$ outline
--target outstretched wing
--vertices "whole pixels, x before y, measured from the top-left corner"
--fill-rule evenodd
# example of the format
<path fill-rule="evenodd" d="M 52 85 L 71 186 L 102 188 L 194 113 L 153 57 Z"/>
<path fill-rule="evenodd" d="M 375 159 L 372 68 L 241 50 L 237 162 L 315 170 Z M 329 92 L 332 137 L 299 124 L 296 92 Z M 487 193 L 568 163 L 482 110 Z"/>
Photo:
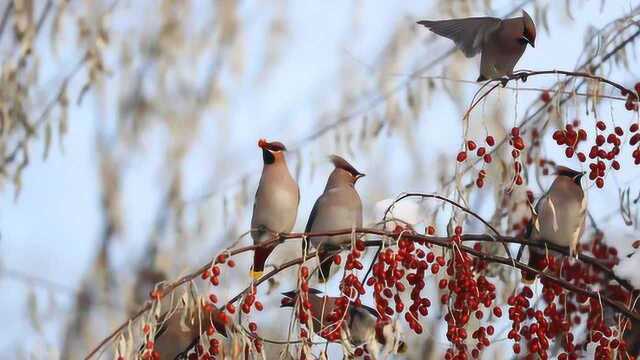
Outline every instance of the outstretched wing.
<path fill-rule="evenodd" d="M 497 30 L 501 24 L 501 19 L 490 17 L 470 17 L 472 18 L 455 19 L 435 21 L 422 20 L 416 23 L 423 25 L 433 32 L 439 35 L 453 40 L 458 48 L 468 57 L 473 57 L 482 50 L 483 43 L 487 36 Z"/>

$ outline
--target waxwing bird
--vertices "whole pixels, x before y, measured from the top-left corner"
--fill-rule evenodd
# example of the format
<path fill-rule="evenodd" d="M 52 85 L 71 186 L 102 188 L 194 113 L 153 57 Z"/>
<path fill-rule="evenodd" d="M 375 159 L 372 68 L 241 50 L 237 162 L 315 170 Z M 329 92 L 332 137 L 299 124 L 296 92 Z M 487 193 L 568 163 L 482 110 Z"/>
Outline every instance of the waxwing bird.
<path fill-rule="evenodd" d="M 553 244 L 569 248 L 572 255 L 577 253 L 579 242 L 585 226 L 587 202 L 585 194 L 581 186 L 581 178 L 585 174 L 559 165 L 556 169 L 557 176 L 548 191 L 539 200 L 535 207 L 529 230 L 529 239 L 536 241 L 547 241 Z M 529 265 L 535 268 L 541 268 L 540 262 L 545 259 L 547 251 L 543 248 L 536 248 L 530 247 Z M 523 279 L 528 282 L 535 280 L 535 275 L 528 272 L 523 272 Z"/>
<path fill-rule="evenodd" d="M 214 306 L 203 306 L 200 312 L 193 308 L 198 305 L 187 306 L 181 299 L 177 304 L 173 304 L 171 297 L 166 297 L 162 299 L 162 308 L 165 312 L 156 317 L 155 321 L 157 328 L 155 332 L 153 351 L 160 355 L 160 360 L 171 360 L 179 358 L 195 345 L 200 338 L 200 335 L 205 332 L 209 334 L 217 334 L 227 337 L 227 328 L 224 322 L 220 318 L 220 311 Z M 140 355 L 148 349 L 143 345 L 139 351 Z"/>
<path fill-rule="evenodd" d="M 305 229 L 306 233 L 317 233 L 362 227 L 363 217 L 362 203 L 359 195 L 355 188 L 356 181 L 365 175 L 357 170 L 343 158 L 333 154 L 330 158 L 335 167 L 328 179 L 323 193 L 316 201 L 313 207 Z M 351 234 L 336 236 L 318 236 L 309 238 L 309 242 L 317 249 L 320 263 L 319 281 L 324 282 L 329 277 L 332 262 L 330 258 L 332 252 L 351 242 Z M 307 243 L 303 240 L 303 252 L 307 252 Z"/>
<path fill-rule="evenodd" d="M 376 343 L 386 347 L 387 343 L 394 346 L 395 352 L 401 353 L 406 351 L 406 344 L 402 341 L 398 341 L 394 344 L 390 344 L 390 340 L 395 340 L 395 334 L 389 332 L 394 330 L 392 324 L 386 324 L 377 332 L 376 327 L 379 317 L 376 310 L 363 304 L 357 304 L 352 302 L 348 305 L 347 312 L 343 320 L 348 332 L 346 337 L 353 346 Z M 331 337 L 331 334 L 337 330 L 331 325 L 337 322 L 333 319 L 332 314 L 337 305 L 337 301 L 349 301 L 344 297 L 333 297 L 324 295 L 318 290 L 313 288 L 309 288 L 308 293 L 308 301 L 310 305 L 310 312 L 313 322 L 313 331 L 324 338 Z M 294 307 L 299 292 L 295 290 L 283 293 L 284 297 L 281 302 L 281 307 Z M 326 339 L 331 341 L 335 340 Z"/>
<path fill-rule="evenodd" d="M 535 48 L 536 28 L 530 16 L 523 9 L 521 18 L 502 19 L 490 17 L 475 17 L 434 21 L 423 20 L 416 23 L 423 25 L 436 34 L 453 40 L 457 47 L 469 58 L 474 56 L 482 51 L 480 75 L 476 81 L 483 81 L 512 74 L 514 67 L 526 49 L 527 43 Z"/>
<path fill-rule="evenodd" d="M 274 233 L 290 232 L 295 224 L 300 197 L 298 185 L 288 170 L 285 158 L 286 147 L 281 142 L 271 142 L 261 139 L 258 144 L 262 151 L 264 164 L 259 184 L 256 192 L 251 225 L 251 235 L 256 246 L 274 239 Z M 275 247 L 275 243 L 255 249 L 254 254 L 254 260 L 252 270 L 252 277 L 257 280 L 262 274 L 266 260 Z"/>
<path fill-rule="evenodd" d="M 191 348 L 196 343 L 203 332 L 209 332 L 208 327 L 212 325 L 214 332 L 227 338 L 227 330 L 225 325 L 220 321 L 219 317 L 220 311 L 214 307 L 204 307 L 200 315 L 196 311 L 188 309 L 182 304 L 164 314 L 158 319 L 157 323 L 159 327 L 156 333 L 154 343 L 154 351 L 158 352 L 160 356 L 159 360 L 172 360 L 177 358 Z"/>

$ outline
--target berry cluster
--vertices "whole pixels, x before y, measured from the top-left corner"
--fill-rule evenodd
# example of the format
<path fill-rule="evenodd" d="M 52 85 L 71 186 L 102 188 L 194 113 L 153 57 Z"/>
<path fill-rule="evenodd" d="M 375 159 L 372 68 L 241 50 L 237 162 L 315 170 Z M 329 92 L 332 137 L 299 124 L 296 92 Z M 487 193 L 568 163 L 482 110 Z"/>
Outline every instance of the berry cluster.
<path fill-rule="evenodd" d="M 598 188 L 602 188 L 604 185 L 604 178 L 607 168 L 605 161 L 609 161 L 612 169 L 619 170 L 621 166 L 615 158 L 620 154 L 621 138 L 624 133 L 623 129 L 619 126 L 615 127 L 614 131 L 610 133 L 606 136 L 599 132 L 604 132 L 607 128 L 605 123 L 601 121 L 596 122 L 596 127 L 599 133 L 596 137 L 596 144 L 592 146 L 589 154 L 589 158 L 595 161 L 589 164 L 590 170 L 589 175 L 589 179 L 595 181 Z M 604 149 L 605 142 L 612 147 L 608 150 Z"/>
<path fill-rule="evenodd" d="M 454 229 L 455 235 L 450 239 L 454 245 L 452 258 L 448 260 L 446 271 L 449 279 L 441 279 L 438 287 L 449 290 L 441 298 L 442 304 L 448 304 L 448 310 L 444 318 L 447 323 L 447 337 L 454 347 L 449 349 L 445 355 L 445 359 L 465 359 L 467 352 L 466 340 L 468 336 L 466 328 L 472 315 L 480 321 L 485 315 L 480 307 L 490 308 L 495 298 L 495 286 L 487 280 L 484 275 L 476 274 L 487 265 L 478 259 L 473 259 L 465 252 L 461 252 L 457 248 L 461 243 L 462 228 L 459 226 Z M 473 358 L 478 358 L 482 350 L 491 344 L 488 337 L 493 332 L 493 328 L 489 329 L 481 326 L 471 334 L 475 341 L 475 346 L 471 353 Z M 475 244 L 476 249 L 480 249 L 480 244 Z"/>
<path fill-rule="evenodd" d="M 579 120 L 574 120 L 572 125 L 567 123 L 564 130 L 557 130 L 553 133 L 552 137 L 559 146 L 565 146 L 565 154 L 567 158 L 573 158 L 574 154 L 577 154 L 577 157 L 580 162 L 586 162 L 586 155 L 582 152 L 577 151 L 579 143 L 587 140 L 587 134 L 585 130 L 581 128 Z"/>
<path fill-rule="evenodd" d="M 521 173 L 523 169 L 522 163 L 520 160 L 520 156 L 526 145 L 523 138 L 520 134 L 520 128 L 516 127 L 511 128 L 509 144 L 512 148 L 511 154 L 514 161 L 514 176 L 512 182 L 517 185 L 522 185 L 524 181 Z"/>
<path fill-rule="evenodd" d="M 481 158 L 487 165 L 493 161 L 491 154 L 486 149 L 495 146 L 495 139 L 490 135 L 485 138 L 485 142 L 486 146 L 482 146 L 478 147 L 475 141 L 469 140 L 465 143 L 466 147 L 464 151 L 459 152 L 456 158 L 458 162 L 462 163 L 466 160 L 468 156 L 468 152 L 474 152 L 475 150 L 475 154 L 479 159 Z M 482 188 L 484 184 L 484 178 L 486 177 L 486 173 L 484 170 L 480 170 L 477 178 L 475 182 L 478 188 Z"/>

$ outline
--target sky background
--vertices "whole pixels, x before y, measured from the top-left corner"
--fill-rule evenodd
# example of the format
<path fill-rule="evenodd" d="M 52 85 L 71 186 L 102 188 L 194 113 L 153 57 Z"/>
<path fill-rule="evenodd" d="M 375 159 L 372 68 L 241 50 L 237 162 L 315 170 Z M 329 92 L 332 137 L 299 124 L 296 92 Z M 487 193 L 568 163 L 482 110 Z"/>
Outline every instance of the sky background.
<path fill-rule="evenodd" d="M 256 145 L 258 138 L 277 139 L 297 150 L 288 157 L 291 170 L 302 161 L 299 182 L 303 194 L 295 230 L 303 230 L 307 216 L 331 169 L 325 157 L 334 152 L 346 155 L 357 168 L 368 175 L 357 184 L 365 205 L 367 222 L 375 221 L 374 203 L 406 191 L 437 192 L 437 169 L 442 165 L 441 154 L 455 154 L 461 145 L 461 112 L 469 103 L 477 85 L 433 80 L 437 87 L 423 103 L 423 111 L 413 123 L 404 123 L 363 146 L 356 146 L 352 153 L 336 144 L 333 134 L 310 141 L 303 140 L 322 126 L 345 116 L 340 110 L 346 79 L 354 79 L 348 84 L 360 100 L 348 107 L 358 115 L 343 128 L 356 133 L 363 125 L 363 109 L 377 92 L 377 81 L 383 76 L 391 84 L 402 84 L 413 70 L 450 50 L 450 41 L 434 37 L 414 24 L 416 20 L 442 18 L 442 6 L 435 1 L 329 1 L 242 2 L 237 11 L 242 31 L 235 46 L 242 46 L 239 73 L 225 68 L 219 79 L 224 93 L 223 105 L 213 109 L 204 117 L 183 165 L 183 195 L 191 207 L 221 205 L 226 194 L 237 191 L 239 179 L 245 179 L 251 197 L 260 174 L 261 157 Z M 13 185 L 5 183 L 0 200 L 0 263 L 6 276 L 0 277 L 0 353 L 23 346 L 34 351 L 59 348 L 68 315 L 73 307 L 73 294 L 94 261 L 102 229 L 98 159 L 96 149 L 97 133 L 116 127 L 118 91 L 131 85 L 131 79 L 115 71 L 100 90 L 91 90 L 79 106 L 72 102 L 69 114 L 69 131 L 63 141 L 63 151 L 55 141 L 47 161 L 35 155 L 23 175 L 23 187 L 17 200 Z M 170 136 L 165 127 L 153 125 L 144 135 L 140 146 L 128 159 L 122 179 L 122 203 L 125 234 L 113 245 L 112 266 L 125 273 L 139 262 L 167 183 L 166 145 Z M 574 69 L 582 49 L 587 26 L 599 27 L 629 11 L 637 1 L 607 1 L 603 8 L 599 1 L 572 1 L 574 20 L 567 17 L 563 4 L 553 1 L 537 1 L 550 6 L 548 33 L 539 26 L 535 49 L 528 48 L 516 69 Z M 590 209 L 598 219 L 615 210 L 618 189 L 640 175 L 635 167 L 626 167 L 624 171 L 608 178 L 605 190 L 589 189 Z M 111 17 L 112 43 L 122 42 L 137 23 L 153 22 L 142 3 L 122 0 Z M 52 84 L 58 84 L 81 55 L 70 46 L 64 46 L 56 58 L 44 58 L 38 87 L 45 95 Z M 417 30 L 417 40 L 391 70 L 380 63 L 391 36 L 398 25 Z M 503 121 L 509 128 L 522 114 L 539 93 L 519 92 L 517 100 L 514 92 L 505 88 L 491 95 L 504 108 Z M 465 60 L 458 54 L 423 74 L 475 80 L 479 58 Z M 274 12 L 285 12 L 286 33 L 276 50 L 278 54 L 268 72 L 264 72 L 273 43 L 265 41 L 265 33 Z M 190 267 L 185 261 L 173 276 L 197 267 L 223 246 L 220 227 L 191 259 Z M 28 320 L 30 292 L 37 296 L 43 328 L 39 333 Z M 609 77 L 629 86 L 639 79 L 636 65 L 627 70 L 610 72 Z M 618 102 L 601 114 L 607 119 L 621 119 L 626 124 L 632 115 Z M 492 17 L 510 12 L 516 1 L 492 1 Z M 487 105 L 472 115 L 473 129 L 481 129 L 480 123 L 492 114 Z M 530 78 L 526 86 L 544 88 L 558 79 L 554 76 Z M 27 273 L 55 284 L 56 290 L 49 290 L 23 278 Z M 180 63 L 196 79 L 203 78 L 208 70 L 197 61 L 192 68 Z M 621 234 L 630 234 L 633 229 L 624 229 L 620 219 L 614 218 L 607 226 Z M 200 3 L 190 15 L 198 23 L 208 7 Z M 105 50 L 106 65 L 117 70 L 117 56 Z M 124 313 L 95 335 L 105 334 L 126 317 Z M 476 203 L 483 214 L 491 214 L 491 202 Z M 412 79 L 412 87 L 426 87 L 427 79 Z M 248 230 L 248 210 L 238 226 Z M 385 112 L 378 107 L 369 112 L 370 119 Z M 34 155 L 44 151 L 40 141 L 33 148 Z M 54 301 L 56 311 L 48 311 L 50 298 Z M 212 160 L 214 155 L 227 160 L 224 164 Z M 71 85 L 76 94 L 82 81 Z M 549 147 L 551 156 L 559 148 Z M 407 97 L 403 90 L 396 97 Z M 448 86 L 452 91 L 439 91 Z M 478 10 L 472 15 L 484 15 Z"/>

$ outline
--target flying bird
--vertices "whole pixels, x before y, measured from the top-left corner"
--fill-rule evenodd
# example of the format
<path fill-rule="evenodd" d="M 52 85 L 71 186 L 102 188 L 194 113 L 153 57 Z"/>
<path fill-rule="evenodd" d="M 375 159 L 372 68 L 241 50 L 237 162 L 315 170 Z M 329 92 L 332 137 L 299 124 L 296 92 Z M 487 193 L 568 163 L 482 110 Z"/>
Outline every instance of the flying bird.
<path fill-rule="evenodd" d="M 556 169 L 557 176 L 548 191 L 539 200 L 535 207 L 529 229 L 529 239 L 536 241 L 546 241 L 564 247 L 569 247 L 571 254 L 577 254 L 579 242 L 585 226 L 587 202 L 585 194 L 581 186 L 581 179 L 584 173 L 559 165 Z M 536 248 L 530 247 L 529 265 L 537 269 L 541 268 L 540 262 L 545 259 L 546 253 L 545 248 Z M 527 283 L 535 280 L 535 274 L 524 271 L 523 278 Z"/>
<path fill-rule="evenodd" d="M 477 81 L 483 81 L 512 74 L 514 67 L 526 49 L 527 43 L 535 48 L 536 30 L 535 23 L 524 9 L 521 17 L 506 19 L 502 19 L 490 17 L 475 17 L 435 21 L 423 20 L 416 23 L 423 25 L 436 34 L 453 40 L 457 47 L 469 58 L 474 56 L 482 51 L 481 59 L 480 74 Z"/>
<path fill-rule="evenodd" d="M 395 332 L 391 323 L 383 325 L 382 331 L 376 331 L 376 324 L 379 318 L 377 311 L 372 308 L 362 304 L 357 304 L 352 302 L 348 306 L 344 320 L 347 325 L 349 342 L 354 346 L 359 346 L 363 344 L 372 344 L 377 343 L 384 347 L 388 345 L 394 345 L 395 352 L 402 353 L 406 351 L 406 344 L 402 341 L 398 341 L 394 344 L 388 342 L 394 338 Z M 313 322 L 313 331 L 321 336 L 326 332 L 327 336 L 335 330 L 331 325 L 336 323 L 331 315 L 337 305 L 337 301 L 344 301 L 345 297 L 333 297 L 324 295 L 318 290 L 313 288 L 309 288 L 308 293 L 308 299 L 310 306 L 310 312 Z M 281 307 L 293 307 L 297 301 L 298 291 L 295 290 L 283 293 L 284 297 L 281 302 Z"/>
<path fill-rule="evenodd" d="M 315 233 L 362 227 L 363 217 L 362 203 L 359 195 L 355 188 L 355 182 L 366 174 L 361 173 L 340 156 L 332 155 L 330 159 L 335 167 L 328 179 L 323 193 L 315 202 L 306 226 L 305 231 Z M 329 278 L 331 266 L 331 252 L 338 250 L 343 246 L 350 243 L 352 234 L 336 236 L 315 236 L 309 238 L 309 242 L 317 249 L 320 262 L 320 271 L 318 275 L 320 282 L 324 282 Z M 303 240 L 303 252 L 307 252 L 307 243 Z"/>
<path fill-rule="evenodd" d="M 286 147 L 280 142 L 268 142 L 261 138 L 257 145 L 262 149 L 263 161 L 263 169 L 259 184 L 256 192 L 251 223 L 251 235 L 256 246 L 274 239 L 274 233 L 290 232 L 295 225 L 300 197 L 298 185 L 290 173 L 285 158 Z M 256 280 L 262 275 L 267 258 L 275 247 L 274 243 L 257 248 L 254 252 L 254 260 L 252 270 L 252 277 Z"/>

